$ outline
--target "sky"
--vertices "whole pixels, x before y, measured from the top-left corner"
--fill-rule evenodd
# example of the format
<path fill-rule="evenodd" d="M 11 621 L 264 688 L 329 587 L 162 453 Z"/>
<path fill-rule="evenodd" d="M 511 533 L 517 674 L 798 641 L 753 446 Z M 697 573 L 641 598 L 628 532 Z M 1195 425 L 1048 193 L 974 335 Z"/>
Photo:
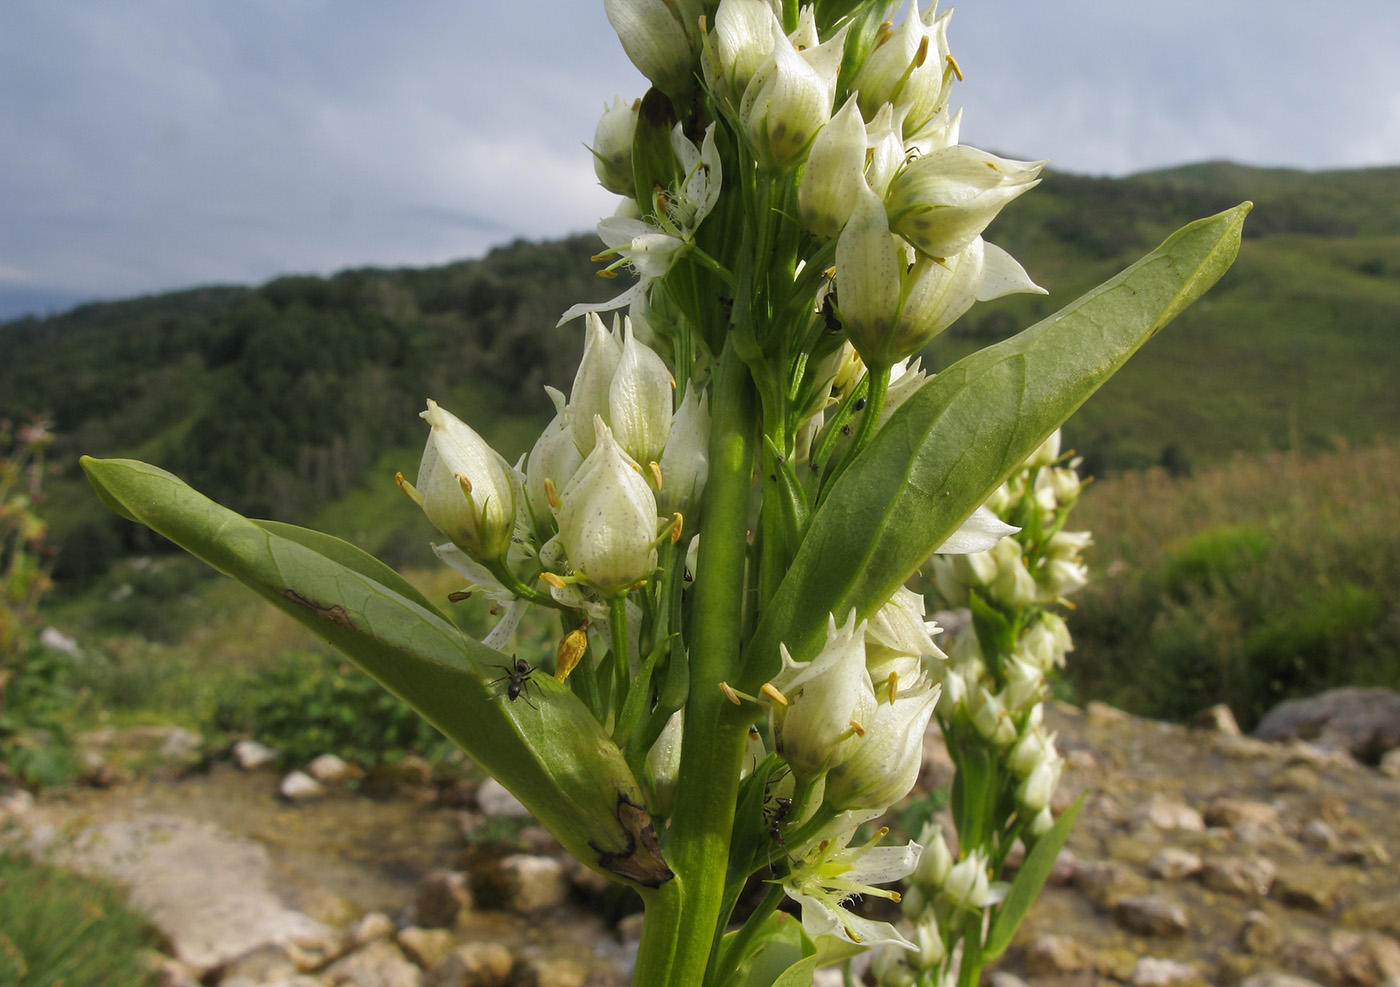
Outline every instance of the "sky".
<path fill-rule="evenodd" d="M 283 273 L 331 273 L 351 266 L 425 266 L 478 255 L 518 237 L 551 238 L 589 229 L 616 201 L 596 184 L 587 145 L 606 101 L 645 90 L 595 0 L 494 3 L 471 0 L 3 0 L 0 4 L 0 319 L 89 299 L 123 297 L 209 283 L 256 284 Z M 1117 175 L 1206 160 L 1315 169 L 1400 164 L 1400 4 L 1393 0 L 1173 0 L 961 0 L 950 22 L 950 45 L 965 74 L 952 101 L 964 108 L 963 142 L 1079 173 Z"/>

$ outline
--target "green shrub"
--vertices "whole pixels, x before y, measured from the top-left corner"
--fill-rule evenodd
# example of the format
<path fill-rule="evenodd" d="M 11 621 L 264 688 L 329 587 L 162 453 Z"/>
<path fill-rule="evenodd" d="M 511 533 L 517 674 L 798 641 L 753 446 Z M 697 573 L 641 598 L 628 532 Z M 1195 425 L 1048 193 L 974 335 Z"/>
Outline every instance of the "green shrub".
<path fill-rule="evenodd" d="M 270 670 L 247 674 L 234 682 L 226 695 L 217 700 L 204 733 L 251 737 L 278 749 L 282 767 L 300 766 L 318 755 L 330 752 L 366 767 L 413 752 L 434 760 L 452 749 L 451 743 L 404 704 L 367 675 L 343 659 L 316 653 L 287 652 Z"/>
<path fill-rule="evenodd" d="M 1100 699 L 1144 715 L 1181 720 L 1214 703 L 1227 703 L 1247 730 L 1279 701 L 1344 685 L 1394 685 L 1400 678 L 1400 538 L 1394 519 L 1394 491 L 1400 484 L 1400 457 L 1384 445 L 1368 450 L 1340 450 L 1318 457 L 1279 455 L 1240 460 L 1189 479 L 1170 479 L 1161 470 L 1114 477 L 1095 485 L 1081 502 L 1087 524 L 1094 532 L 1096 570 L 1103 575 L 1086 588 L 1069 620 L 1076 647 L 1067 670 L 1077 700 Z"/>
<path fill-rule="evenodd" d="M 156 976 L 140 959 L 139 949 L 158 945 L 158 938 L 144 919 L 126 907 L 122 894 L 111 886 L 6 852 L 0 852 L 0 983 L 14 987 L 145 987 L 156 984 Z"/>

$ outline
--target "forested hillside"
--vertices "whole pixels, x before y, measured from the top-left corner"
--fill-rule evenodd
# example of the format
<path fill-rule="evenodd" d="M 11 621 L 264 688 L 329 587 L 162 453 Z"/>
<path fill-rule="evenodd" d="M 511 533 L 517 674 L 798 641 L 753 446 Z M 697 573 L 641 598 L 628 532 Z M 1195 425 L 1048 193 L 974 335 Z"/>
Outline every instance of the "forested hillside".
<path fill-rule="evenodd" d="M 210 287 L 119 302 L 91 304 L 49 319 L 23 319 L 0 326 L 0 417 L 51 417 L 59 437 L 54 455 L 70 469 L 46 508 L 62 553 L 58 574 L 69 579 L 101 570 L 117 554 L 144 547 L 142 534 L 106 512 L 75 475 L 77 454 L 134 456 L 162 465 L 244 513 L 305 521 L 357 486 L 389 454 L 411 473 L 422 431 L 416 415 L 428 395 L 457 410 L 516 456 L 528 439 L 518 420 L 548 414 L 544 383 L 567 389 L 582 344 L 579 323 L 556 331 L 557 315 L 575 301 L 608 297 L 619 285 L 594 278 L 593 236 L 542 244 L 517 242 L 478 260 L 419 270 L 353 270 L 329 277 L 283 277 L 259 287 Z M 1254 169 L 1219 162 L 1112 180 L 1055 173 L 1004 212 L 987 237 L 1010 250 L 1052 294 L 978 307 L 925 354 L 935 368 L 1051 313 L 1137 258 L 1180 224 L 1250 198 L 1256 202 L 1239 262 L 1211 294 L 1147 347 L 1076 416 L 1067 433 L 1096 472 L 1162 462 L 1182 472 L 1242 451 L 1361 443 L 1400 431 L 1400 291 L 1400 168 L 1318 173 Z"/>

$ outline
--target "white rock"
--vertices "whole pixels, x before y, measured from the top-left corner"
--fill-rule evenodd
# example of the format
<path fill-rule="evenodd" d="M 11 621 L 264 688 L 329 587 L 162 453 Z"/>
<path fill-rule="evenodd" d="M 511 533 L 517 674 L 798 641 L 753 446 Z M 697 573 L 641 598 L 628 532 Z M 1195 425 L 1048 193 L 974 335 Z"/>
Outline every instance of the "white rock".
<path fill-rule="evenodd" d="M 302 771 L 293 771 L 284 777 L 279 786 L 279 792 L 284 798 L 294 801 L 299 801 L 324 795 L 326 790 L 323 785 Z"/>
<path fill-rule="evenodd" d="M 1386 752 L 1381 758 L 1378 766 L 1380 773 L 1393 778 L 1400 778 L 1400 746 Z"/>
<path fill-rule="evenodd" d="M 306 772 L 316 780 L 325 784 L 332 784 L 346 781 L 357 773 L 355 767 L 336 755 L 327 753 L 318 756 L 308 764 Z"/>
<path fill-rule="evenodd" d="M 278 755 L 276 750 L 255 740 L 246 739 L 236 742 L 232 749 L 232 754 L 236 764 L 243 770 L 254 770 L 271 765 Z"/>
<path fill-rule="evenodd" d="M 1137 962 L 1131 975 L 1131 983 L 1136 987 L 1169 987 L 1175 983 L 1199 979 L 1199 975 L 1195 969 L 1189 965 L 1170 960 L 1153 957 L 1140 957 Z"/>
<path fill-rule="evenodd" d="M 479 808 L 486 816 L 499 817 L 525 818 L 531 815 L 525 806 L 493 778 L 488 778 L 477 788 L 476 799 Z"/>

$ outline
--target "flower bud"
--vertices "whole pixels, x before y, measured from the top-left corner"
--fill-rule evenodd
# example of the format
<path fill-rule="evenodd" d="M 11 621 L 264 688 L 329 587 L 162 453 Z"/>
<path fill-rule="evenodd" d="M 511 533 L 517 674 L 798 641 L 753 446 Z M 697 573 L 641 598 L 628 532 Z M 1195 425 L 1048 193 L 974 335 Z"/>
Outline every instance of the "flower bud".
<path fill-rule="evenodd" d="M 595 444 L 561 495 L 558 536 L 574 570 L 605 596 L 616 596 L 643 578 L 656 566 L 655 540 L 658 520 L 653 493 L 634 463 L 629 460 L 600 416 L 594 416 Z"/>
<path fill-rule="evenodd" d="M 545 387 L 556 407 L 556 415 L 546 427 L 532 448 L 526 460 L 526 475 L 524 487 L 526 501 L 535 531 L 545 540 L 558 529 L 555 520 L 558 492 L 566 487 L 582 460 L 573 442 L 569 421 L 569 411 L 565 405 L 563 394 L 551 387 Z M 554 491 L 555 502 L 551 503 L 549 491 L 551 485 Z"/>
<path fill-rule="evenodd" d="M 1058 757 L 1040 761 L 1017 789 L 1017 800 L 1029 813 L 1034 814 L 1048 808 L 1059 779 L 1064 760 Z"/>
<path fill-rule="evenodd" d="M 926 255 L 945 258 L 966 248 L 987 226 L 1008 202 L 1038 184 L 1037 176 L 1046 162 L 1011 161 L 964 145 L 956 145 L 912 159 L 891 182 L 887 204 L 897 232 Z"/>
<path fill-rule="evenodd" d="M 624 341 L 620 358 L 609 386 L 607 421 L 620 445 L 638 464 L 647 464 L 659 460 L 671 427 L 673 402 L 671 374 L 657 354 L 638 340 L 631 330 L 630 320 L 624 320 Z"/>
<path fill-rule="evenodd" d="M 1018 643 L 1018 650 L 1045 673 L 1064 665 L 1067 652 L 1073 647 L 1068 628 L 1063 618 L 1052 612 L 1043 612 L 1039 620 L 1023 634 Z"/>
<path fill-rule="evenodd" d="M 931 631 L 937 631 L 936 623 L 924 620 L 925 606 L 924 597 L 901 585 L 868 622 L 866 634 L 867 662 L 878 660 L 889 654 L 916 656 L 933 655 L 941 659 L 946 657 L 934 642 Z"/>
<path fill-rule="evenodd" d="M 504 558 L 512 537 L 517 505 L 517 480 L 509 464 L 462 421 L 429 399 L 427 410 L 419 415 L 432 426 L 417 476 L 417 488 L 427 518 L 456 545 L 480 560 L 495 561 Z"/>
<path fill-rule="evenodd" d="M 630 197 L 634 195 L 632 160 L 632 147 L 641 101 L 624 102 L 620 96 L 615 96 L 613 103 L 606 108 L 595 129 L 594 142 L 590 149 L 594 156 L 595 173 L 603 187 L 614 194 Z"/>
<path fill-rule="evenodd" d="M 683 25 L 674 4 L 663 0 L 604 0 L 605 13 L 629 58 L 639 71 L 658 88 L 670 95 L 688 92 L 693 87 L 694 53 L 687 27 Z"/>
<path fill-rule="evenodd" d="M 903 23 L 870 52 L 851 86 L 860 91 L 862 109 L 868 115 L 874 114 L 882 104 L 894 104 L 905 119 L 905 132 L 911 134 L 923 128 L 946 103 L 949 78 L 946 62 L 949 53 L 946 36 L 946 26 L 949 12 L 935 18 L 935 5 L 930 5 L 925 12 L 918 11 L 916 2 L 910 8 Z"/>
<path fill-rule="evenodd" d="M 773 52 L 746 87 L 740 108 L 740 118 L 760 165 L 770 171 L 781 171 L 796 162 L 816 133 L 828 121 L 831 110 L 831 99 L 826 80 L 796 51 L 775 20 L 772 26 Z"/>
<path fill-rule="evenodd" d="M 991 891 L 986 859 L 981 848 L 974 848 L 967 857 L 952 867 L 942 888 L 943 897 L 956 908 L 980 908 L 994 899 Z"/>
<path fill-rule="evenodd" d="M 648 781 L 656 798 L 656 806 L 662 816 L 669 815 L 674 801 L 676 782 L 679 771 L 683 725 L 683 711 L 677 711 L 671 715 L 646 757 L 646 770 Z"/>
<path fill-rule="evenodd" d="M 945 839 L 942 827 L 935 818 L 925 823 L 918 842 L 924 847 L 918 867 L 912 877 L 913 883 L 930 891 L 936 891 L 943 886 L 953 865 L 954 861 Z"/>
<path fill-rule="evenodd" d="M 595 439 L 594 416 L 601 416 L 607 421 L 612 380 L 622 356 L 621 342 L 595 313 L 589 312 L 585 319 L 585 345 L 570 394 L 570 425 L 573 441 L 581 456 L 586 456 L 593 450 Z"/>
<path fill-rule="evenodd" d="M 865 363 L 888 366 L 894 362 L 891 332 L 900 307 L 902 253 L 898 239 L 891 235 L 884 206 L 872 190 L 862 183 L 854 209 L 836 243 L 836 279 L 838 312 L 849 339 Z"/>
<path fill-rule="evenodd" d="M 1000 602 L 1008 607 L 1025 608 L 1036 602 L 1039 596 L 1039 591 L 1034 578 L 1029 571 L 1021 554 L 1022 547 L 1015 539 L 1005 538 L 991 552 L 997 563 L 997 575 L 991 587 L 991 594 Z"/>
<path fill-rule="evenodd" d="M 981 737 L 991 746 L 999 748 L 1011 744 L 1017 737 L 1016 727 L 1000 698 L 992 694 L 984 687 L 980 687 L 977 707 L 973 713 L 972 720 L 973 726 Z"/>
<path fill-rule="evenodd" d="M 1006 664 L 1007 684 L 1001 696 L 1008 710 L 1015 713 L 1023 711 L 1040 702 L 1044 697 L 1046 689 L 1044 677 L 1040 669 L 1031 663 L 1012 655 Z"/>
<path fill-rule="evenodd" d="M 764 0 L 720 0 L 715 16 L 715 48 L 719 70 L 731 93 L 742 94 L 750 81 L 773 51 L 775 37 L 773 28 L 778 22 L 772 7 Z"/>
<path fill-rule="evenodd" d="M 802 222 L 810 232 L 821 237 L 836 237 L 845 225 L 865 184 L 864 173 L 867 135 L 855 98 L 850 98 L 818 134 L 811 147 L 798 189 L 798 211 Z"/>
<path fill-rule="evenodd" d="M 708 473 L 708 448 L 710 432 L 710 419 L 707 394 L 697 399 L 693 387 L 688 384 L 680 407 L 676 412 L 659 464 L 662 478 L 662 486 L 657 492 L 658 506 L 663 517 L 681 512 L 689 528 L 698 523 L 704 488 Z"/>
<path fill-rule="evenodd" d="M 936 916 L 928 915 L 925 920 L 917 923 L 913 939 L 919 950 L 914 954 L 914 961 L 920 970 L 927 971 L 935 969 L 947 957 L 947 951 L 938 927 Z"/>

